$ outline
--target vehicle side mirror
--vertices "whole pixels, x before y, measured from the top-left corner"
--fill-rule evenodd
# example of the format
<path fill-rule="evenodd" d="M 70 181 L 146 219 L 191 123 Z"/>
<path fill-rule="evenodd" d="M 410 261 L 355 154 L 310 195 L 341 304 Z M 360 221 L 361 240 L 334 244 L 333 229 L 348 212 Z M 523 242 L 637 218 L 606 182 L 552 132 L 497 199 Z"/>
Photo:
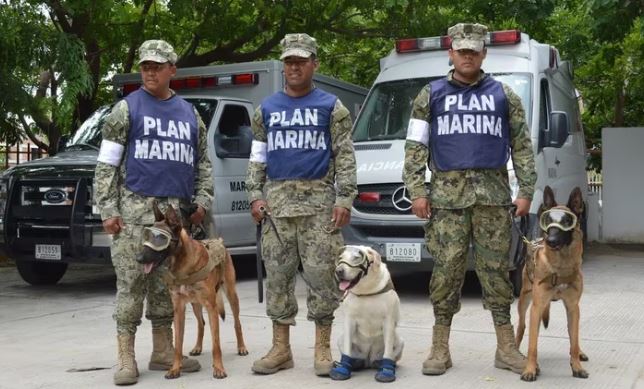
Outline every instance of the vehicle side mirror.
<path fill-rule="evenodd" d="M 569 136 L 568 116 L 566 112 L 558 111 L 553 111 L 550 115 L 550 128 L 546 130 L 544 146 L 547 147 L 561 148 Z"/>
<path fill-rule="evenodd" d="M 248 158 L 250 154 L 253 137 L 251 127 L 249 126 L 240 126 L 234 136 L 225 135 L 220 132 L 217 132 L 214 137 L 215 143 L 216 154 L 218 158 Z"/>

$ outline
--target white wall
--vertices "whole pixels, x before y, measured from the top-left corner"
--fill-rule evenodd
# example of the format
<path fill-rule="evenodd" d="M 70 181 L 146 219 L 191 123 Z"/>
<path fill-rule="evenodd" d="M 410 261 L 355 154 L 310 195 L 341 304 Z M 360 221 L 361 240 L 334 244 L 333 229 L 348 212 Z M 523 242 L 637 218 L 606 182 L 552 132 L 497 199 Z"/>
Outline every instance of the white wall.
<path fill-rule="evenodd" d="M 603 128 L 602 133 L 602 174 L 603 178 L 601 220 L 601 236 L 605 242 L 635 243 L 644 243 L 644 127 L 636 127 L 634 128 Z"/>

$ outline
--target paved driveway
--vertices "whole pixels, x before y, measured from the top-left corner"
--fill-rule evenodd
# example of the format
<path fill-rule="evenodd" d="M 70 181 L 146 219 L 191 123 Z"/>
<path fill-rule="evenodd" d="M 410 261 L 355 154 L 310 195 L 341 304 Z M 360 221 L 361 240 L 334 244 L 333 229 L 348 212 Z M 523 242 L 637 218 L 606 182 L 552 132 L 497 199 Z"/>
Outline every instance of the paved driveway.
<path fill-rule="evenodd" d="M 396 382 L 386 386 L 392 388 L 613 388 L 644 388 L 644 247 L 594 245 L 586 252 L 584 268 L 586 286 L 581 307 L 581 346 L 591 359 L 584 364 L 591 376 L 586 380 L 573 378 L 568 363 L 568 340 L 563 305 L 557 302 L 552 306 L 550 328 L 541 331 L 539 352 L 541 375 L 536 383 L 523 383 L 516 374 L 493 368 L 495 337 L 490 314 L 482 309 L 479 289 L 474 279 L 468 278 L 461 311 L 454 319 L 450 344 L 454 367 L 441 377 L 426 377 L 419 372 L 431 342 L 432 312 L 427 295 L 427 274 L 396 277 L 395 281 L 402 303 L 402 318 L 399 329 L 406 343 Z M 111 388 L 116 354 L 115 326 L 110 315 L 114 307 L 115 279 L 110 268 L 77 266 L 71 268 L 58 285 L 49 287 L 33 287 L 22 282 L 14 267 L 0 267 L 0 388 Z M 245 338 L 251 354 L 245 357 L 236 356 L 232 321 L 222 324 L 222 347 L 228 378 L 220 382 L 211 378 L 211 356 L 207 354 L 197 357 L 204 368 L 199 372 L 185 375 L 175 380 L 165 380 L 161 372 L 149 372 L 146 367 L 151 348 L 151 328 L 145 319 L 137 335 L 136 352 L 141 374 L 137 388 L 202 388 L 219 387 L 234 388 L 372 388 L 380 385 L 373 380 L 374 371 L 357 372 L 349 381 L 341 382 L 315 377 L 312 370 L 314 325 L 306 321 L 303 282 L 298 283 L 298 298 L 301 310 L 291 338 L 296 368 L 270 376 L 256 376 L 249 371 L 252 361 L 267 352 L 271 339 L 271 325 L 264 312 L 264 305 L 257 302 L 256 286 L 251 268 L 242 269 L 238 287 L 240 297 Z M 196 330 L 195 318 L 189 314 L 187 321 L 186 349 L 192 345 Z M 340 309 L 333 334 L 333 343 L 341 329 L 342 314 Z M 205 351 L 209 352 L 209 335 L 205 336 Z M 333 349 L 336 359 L 340 355 L 334 343 Z M 527 341 L 521 349 L 526 352 Z"/>

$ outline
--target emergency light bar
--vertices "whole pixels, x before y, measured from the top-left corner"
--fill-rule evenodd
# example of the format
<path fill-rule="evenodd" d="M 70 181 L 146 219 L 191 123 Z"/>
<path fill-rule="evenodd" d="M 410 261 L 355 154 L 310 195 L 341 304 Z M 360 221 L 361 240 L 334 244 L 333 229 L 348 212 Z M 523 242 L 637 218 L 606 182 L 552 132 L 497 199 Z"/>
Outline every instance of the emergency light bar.
<path fill-rule="evenodd" d="M 170 88 L 174 90 L 178 90 L 204 88 L 208 88 L 224 86 L 249 85 L 257 85 L 259 82 L 259 73 L 244 73 L 242 74 L 237 74 L 222 76 L 190 77 L 170 80 Z M 140 88 L 142 84 L 139 82 L 134 83 L 130 83 L 122 85 L 122 97 L 124 97 Z"/>
<path fill-rule="evenodd" d="M 435 50 L 447 49 L 451 49 L 451 38 L 448 36 L 436 36 L 438 37 L 415 38 L 397 40 L 395 44 L 396 52 L 400 53 L 404 53 Z M 517 44 L 521 42 L 521 34 L 520 30 L 506 30 L 500 31 L 486 33 L 485 46 L 493 46 Z"/>

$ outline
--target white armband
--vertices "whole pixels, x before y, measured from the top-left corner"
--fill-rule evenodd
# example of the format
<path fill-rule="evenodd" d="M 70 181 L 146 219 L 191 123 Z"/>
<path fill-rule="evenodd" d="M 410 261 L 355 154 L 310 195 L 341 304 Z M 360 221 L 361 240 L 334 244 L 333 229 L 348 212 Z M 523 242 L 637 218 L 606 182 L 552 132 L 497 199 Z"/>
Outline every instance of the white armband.
<path fill-rule="evenodd" d="M 409 122 L 407 131 L 407 135 L 406 139 L 415 141 L 427 146 L 429 141 L 429 123 L 423 120 L 415 119 L 411 118 Z"/>
<path fill-rule="evenodd" d="M 267 143 L 254 140 L 253 139 L 251 152 L 249 162 L 266 163 L 267 157 Z"/>
<path fill-rule="evenodd" d="M 103 139 L 102 141 L 97 161 L 102 162 L 108 164 L 112 166 L 119 166 L 122 157 L 124 152 L 124 146 L 118 143 Z"/>

